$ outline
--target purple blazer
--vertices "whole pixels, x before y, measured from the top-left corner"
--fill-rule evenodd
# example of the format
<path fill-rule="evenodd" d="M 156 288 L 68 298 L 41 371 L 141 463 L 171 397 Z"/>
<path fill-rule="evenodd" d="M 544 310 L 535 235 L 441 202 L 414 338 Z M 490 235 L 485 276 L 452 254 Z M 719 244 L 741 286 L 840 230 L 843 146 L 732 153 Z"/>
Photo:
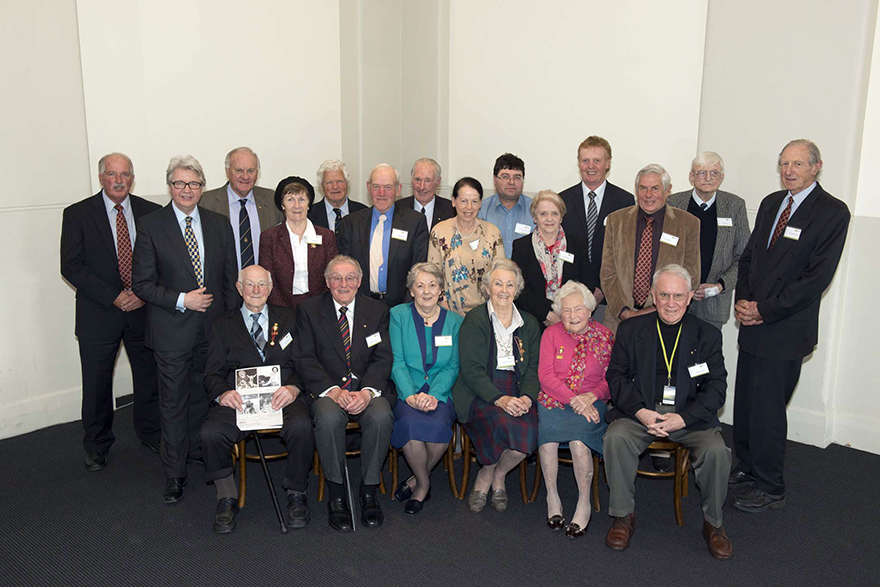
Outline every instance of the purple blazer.
<path fill-rule="evenodd" d="M 327 291 L 324 271 L 330 260 L 338 254 L 334 231 L 315 225 L 315 232 L 322 237 L 322 245 L 308 245 L 308 294 L 293 295 L 292 289 L 294 272 L 294 259 L 286 222 L 280 224 L 261 232 L 259 256 L 260 264 L 272 275 L 273 289 L 268 299 L 268 303 L 279 306 L 295 308 L 298 303 Z"/>

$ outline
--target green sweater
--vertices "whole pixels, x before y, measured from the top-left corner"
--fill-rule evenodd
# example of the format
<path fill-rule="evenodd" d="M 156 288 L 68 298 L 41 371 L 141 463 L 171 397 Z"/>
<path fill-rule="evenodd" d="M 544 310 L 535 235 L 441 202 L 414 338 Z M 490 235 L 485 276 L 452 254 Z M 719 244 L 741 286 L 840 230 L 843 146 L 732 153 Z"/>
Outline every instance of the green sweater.
<path fill-rule="evenodd" d="M 473 398 L 478 397 L 491 404 L 501 395 L 492 382 L 496 368 L 497 354 L 495 339 L 486 303 L 469 310 L 461 325 L 459 336 L 460 368 L 458 377 L 452 389 L 452 396 L 458 419 L 461 423 L 468 423 Z M 528 395 L 535 403 L 540 388 L 538 378 L 538 366 L 540 343 L 540 329 L 535 317 L 517 308 L 525 323 L 514 332 L 514 336 L 520 338 L 522 353 L 515 347 L 514 354 L 516 359 L 515 372 L 521 395 Z"/>

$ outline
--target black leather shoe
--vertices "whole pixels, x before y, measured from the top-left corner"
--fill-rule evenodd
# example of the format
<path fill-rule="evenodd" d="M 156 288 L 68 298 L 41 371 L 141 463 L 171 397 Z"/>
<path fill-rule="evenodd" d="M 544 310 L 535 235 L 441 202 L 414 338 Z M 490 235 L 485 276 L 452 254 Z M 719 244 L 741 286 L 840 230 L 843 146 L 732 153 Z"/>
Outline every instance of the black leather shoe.
<path fill-rule="evenodd" d="M 424 503 L 428 501 L 431 497 L 430 488 L 425 498 L 420 501 L 415 499 L 411 499 L 407 501 L 405 506 L 404 513 L 408 515 L 415 515 L 419 513 L 424 507 Z"/>
<path fill-rule="evenodd" d="M 163 501 L 167 504 L 172 504 L 178 502 L 183 496 L 187 481 L 186 478 L 172 478 L 167 479 L 163 494 Z"/>
<path fill-rule="evenodd" d="M 410 478 L 399 484 L 394 493 L 394 498 L 399 502 L 404 503 L 410 499 L 414 491 L 414 489 L 408 485 L 408 481 L 414 477 L 410 477 Z"/>
<path fill-rule="evenodd" d="M 351 512 L 344 498 L 337 498 L 335 499 L 330 499 L 328 503 L 328 517 L 329 525 L 334 529 L 341 532 L 352 532 L 352 523 Z"/>
<path fill-rule="evenodd" d="M 654 470 L 660 472 L 665 473 L 669 473 L 673 471 L 675 462 L 672 457 L 660 457 L 652 455 L 652 463 Z"/>
<path fill-rule="evenodd" d="M 218 501 L 214 519 L 213 532 L 220 534 L 230 533 L 234 530 L 236 523 L 236 517 L 239 511 L 238 498 L 223 498 Z"/>
<path fill-rule="evenodd" d="M 84 460 L 84 464 L 88 471 L 93 472 L 103 469 L 107 464 L 107 453 L 93 453 L 86 456 Z"/>
<path fill-rule="evenodd" d="M 738 470 L 731 471 L 728 481 L 728 489 L 735 489 L 754 484 L 755 480 L 753 476 Z"/>
<path fill-rule="evenodd" d="M 293 493 L 288 495 L 288 508 L 287 523 L 290 528 L 299 529 L 304 528 L 308 525 L 310 518 L 307 495 L 304 493 Z"/>
<path fill-rule="evenodd" d="M 565 534 L 568 538 L 573 539 L 579 538 L 584 535 L 586 531 L 586 527 L 582 528 L 576 523 L 572 522 L 565 527 Z"/>
<path fill-rule="evenodd" d="M 363 524 L 370 528 L 376 528 L 382 525 L 384 520 L 384 516 L 375 493 L 362 495 L 360 500 L 361 504 L 361 516 Z"/>
<path fill-rule="evenodd" d="M 731 501 L 732 505 L 743 512 L 756 513 L 761 512 L 769 508 L 780 508 L 784 506 L 786 501 L 784 493 L 780 495 L 773 495 L 752 486 L 735 494 Z"/>
<path fill-rule="evenodd" d="M 547 518 L 547 524 L 549 528 L 555 532 L 556 531 L 562 530 L 565 523 L 565 521 L 562 515 L 555 515 Z"/>

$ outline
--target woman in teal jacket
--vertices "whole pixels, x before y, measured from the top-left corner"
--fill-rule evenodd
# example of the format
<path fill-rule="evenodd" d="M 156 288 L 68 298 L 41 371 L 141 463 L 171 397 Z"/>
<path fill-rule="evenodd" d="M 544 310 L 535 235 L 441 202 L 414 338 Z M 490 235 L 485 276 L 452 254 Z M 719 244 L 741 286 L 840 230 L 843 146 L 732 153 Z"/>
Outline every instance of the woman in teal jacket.
<path fill-rule="evenodd" d="M 389 332 L 394 358 L 391 375 L 396 387 L 399 400 L 393 410 L 395 419 L 391 445 L 402 450 L 413 475 L 398 486 L 394 494 L 397 501 L 406 502 L 405 513 L 413 515 L 419 512 L 430 495 L 430 473 L 442 457 L 451 439 L 455 412 L 452 404 L 451 389 L 458 375 L 459 367 L 458 335 L 462 317 L 437 305 L 444 287 L 442 270 L 435 263 L 417 263 L 408 273 L 406 285 L 414 301 L 398 305 L 391 310 Z"/>

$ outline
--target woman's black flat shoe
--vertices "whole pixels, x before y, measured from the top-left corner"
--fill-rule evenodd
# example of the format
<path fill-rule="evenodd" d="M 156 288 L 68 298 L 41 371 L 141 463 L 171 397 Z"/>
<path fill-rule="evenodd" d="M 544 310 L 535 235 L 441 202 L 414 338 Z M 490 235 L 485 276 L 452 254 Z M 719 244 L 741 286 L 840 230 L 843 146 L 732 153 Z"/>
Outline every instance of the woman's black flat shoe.
<path fill-rule="evenodd" d="M 547 519 L 547 524 L 550 529 L 554 531 L 562 530 L 565 523 L 563 516 L 559 515 L 555 515 Z"/>
<path fill-rule="evenodd" d="M 394 498 L 399 502 L 403 503 L 408 501 L 412 495 L 415 490 L 407 484 L 408 480 L 413 478 L 411 477 L 399 484 L 394 493 Z"/>
<path fill-rule="evenodd" d="M 431 498 L 430 489 L 424 500 L 420 501 L 415 499 L 411 499 L 407 501 L 405 506 L 404 513 L 408 515 L 415 515 L 419 513 L 424 507 L 424 503 Z"/>

